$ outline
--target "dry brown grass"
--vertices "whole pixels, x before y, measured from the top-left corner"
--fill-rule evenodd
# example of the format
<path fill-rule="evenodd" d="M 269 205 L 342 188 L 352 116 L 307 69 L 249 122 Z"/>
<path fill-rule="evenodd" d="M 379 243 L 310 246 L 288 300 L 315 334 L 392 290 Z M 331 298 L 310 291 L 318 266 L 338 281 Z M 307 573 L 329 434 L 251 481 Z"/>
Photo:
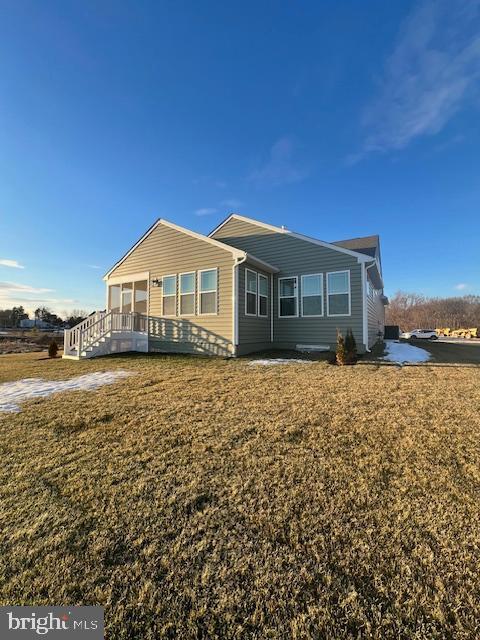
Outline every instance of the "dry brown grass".
<path fill-rule="evenodd" d="M 108 637 L 117 639 L 364 638 L 478 638 L 480 631 L 480 370 L 451 368 L 333 367 L 325 363 L 266 368 L 248 367 L 247 362 L 143 356 L 75 362 L 41 360 L 43 353 L 0 357 L 0 381 L 35 376 L 64 378 L 99 369 L 133 368 L 139 375 L 98 391 L 63 394 L 25 404 L 20 414 L 0 417 L 1 475 L 0 481 L 1 599 L 6 604 L 105 604 Z"/>

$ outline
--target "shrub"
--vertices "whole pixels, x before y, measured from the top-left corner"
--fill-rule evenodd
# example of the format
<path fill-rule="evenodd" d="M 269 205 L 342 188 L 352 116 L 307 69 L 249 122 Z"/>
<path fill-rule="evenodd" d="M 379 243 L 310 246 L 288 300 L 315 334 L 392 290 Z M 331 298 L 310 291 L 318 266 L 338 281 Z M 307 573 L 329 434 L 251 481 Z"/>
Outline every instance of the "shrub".
<path fill-rule="evenodd" d="M 57 356 L 58 350 L 58 346 L 55 340 L 52 340 L 49 345 L 48 350 L 48 354 L 50 358 L 54 358 Z"/>
<path fill-rule="evenodd" d="M 337 334 L 336 357 L 336 361 L 338 365 L 345 365 L 347 361 L 347 354 L 345 344 L 345 340 L 341 332 L 337 328 Z"/>
<path fill-rule="evenodd" d="M 355 363 L 357 360 L 357 347 L 355 338 L 351 329 L 348 329 L 345 340 L 345 344 L 346 358 L 347 363 Z"/>

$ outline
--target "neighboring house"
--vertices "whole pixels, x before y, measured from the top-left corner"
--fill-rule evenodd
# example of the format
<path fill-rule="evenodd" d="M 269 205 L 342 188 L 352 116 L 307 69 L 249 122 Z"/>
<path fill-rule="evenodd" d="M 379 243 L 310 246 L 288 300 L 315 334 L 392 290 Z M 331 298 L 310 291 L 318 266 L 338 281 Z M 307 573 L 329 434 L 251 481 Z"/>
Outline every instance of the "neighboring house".
<path fill-rule="evenodd" d="M 379 240 L 378 236 L 329 243 L 232 213 L 208 237 L 160 219 L 147 232 L 105 276 L 107 295 L 107 310 L 93 315 L 66 333 L 64 356 L 69 357 L 88 357 L 121 351 L 170 352 L 234 356 L 271 348 L 325 350 L 334 348 L 337 330 L 352 329 L 360 352 L 367 350 L 384 334 L 384 307 L 389 301 L 384 297 Z"/>
<path fill-rule="evenodd" d="M 25 329 L 38 328 L 36 329 L 46 330 L 54 328 L 52 324 L 43 320 L 37 319 L 21 319 L 20 322 L 20 328 Z"/>

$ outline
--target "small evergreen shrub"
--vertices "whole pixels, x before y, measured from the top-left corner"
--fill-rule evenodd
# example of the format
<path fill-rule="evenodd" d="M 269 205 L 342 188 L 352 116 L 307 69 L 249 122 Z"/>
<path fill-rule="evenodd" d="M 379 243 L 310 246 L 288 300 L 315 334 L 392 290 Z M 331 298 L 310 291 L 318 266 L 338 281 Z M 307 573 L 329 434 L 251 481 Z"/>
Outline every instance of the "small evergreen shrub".
<path fill-rule="evenodd" d="M 50 358 L 54 358 L 57 356 L 58 350 L 58 346 L 55 340 L 52 340 L 49 345 L 48 350 L 48 354 Z"/>
<path fill-rule="evenodd" d="M 355 363 L 357 360 L 357 347 L 355 338 L 351 329 L 348 329 L 345 339 L 345 343 L 346 359 L 347 363 Z"/>
<path fill-rule="evenodd" d="M 347 362 L 347 354 L 345 344 L 345 340 L 341 332 L 337 328 L 337 333 L 336 356 L 336 361 L 338 365 L 345 365 Z"/>

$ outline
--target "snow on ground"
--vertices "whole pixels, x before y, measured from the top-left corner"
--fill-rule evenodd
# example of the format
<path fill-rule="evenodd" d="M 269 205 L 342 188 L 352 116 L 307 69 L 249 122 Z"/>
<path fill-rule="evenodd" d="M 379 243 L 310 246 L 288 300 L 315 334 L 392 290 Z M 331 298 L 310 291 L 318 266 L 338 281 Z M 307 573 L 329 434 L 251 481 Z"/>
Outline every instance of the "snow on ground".
<path fill-rule="evenodd" d="M 385 340 L 385 347 L 386 355 L 380 358 L 381 359 L 402 364 L 405 363 L 410 363 L 425 362 L 429 360 L 431 355 L 429 352 L 424 349 L 406 343 L 402 343 L 391 340 Z"/>
<path fill-rule="evenodd" d="M 116 370 L 114 371 L 96 372 L 72 378 L 68 380 L 49 381 L 38 378 L 29 378 L 7 383 L 0 384 L 0 412 L 19 412 L 20 408 L 19 403 L 35 398 L 46 397 L 52 394 L 67 391 L 84 391 L 95 390 L 104 385 L 112 384 L 118 380 L 132 375 L 135 372 L 123 370 Z"/>
<path fill-rule="evenodd" d="M 249 362 L 249 365 L 260 365 L 267 366 L 276 365 L 299 364 L 312 364 L 312 360 L 296 359 L 290 359 L 274 358 L 272 359 L 263 359 L 253 360 Z"/>

